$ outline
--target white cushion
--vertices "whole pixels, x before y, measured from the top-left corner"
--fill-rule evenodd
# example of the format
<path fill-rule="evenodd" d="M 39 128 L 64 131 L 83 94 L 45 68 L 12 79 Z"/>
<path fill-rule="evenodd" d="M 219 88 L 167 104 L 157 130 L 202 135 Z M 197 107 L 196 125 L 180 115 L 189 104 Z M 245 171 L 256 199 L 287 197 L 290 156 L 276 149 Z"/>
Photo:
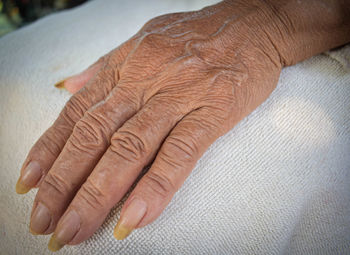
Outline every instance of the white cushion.
<path fill-rule="evenodd" d="M 278 86 L 268 100 L 227 134 L 216 141 L 199 161 L 195 169 L 164 212 L 155 222 L 132 233 L 127 239 L 120 241 L 114 239 L 112 233 L 118 218 L 122 203 L 118 204 L 95 235 L 81 245 L 63 248 L 59 253 L 64 254 L 277 254 L 314 254 L 347 253 L 350 249 L 350 76 L 338 61 L 323 54 L 283 70 Z M 31 207 L 35 194 L 34 190 L 24 197 L 15 194 L 14 189 L 21 165 L 32 145 L 53 122 L 70 95 L 53 87 L 54 83 L 85 68 L 104 54 L 132 36 L 146 21 L 155 16 L 166 13 L 200 8 L 216 1 L 156 0 L 95 0 L 75 9 L 48 16 L 29 26 L 0 38 L 0 163 L 0 204 L 0 227 L 1 231 L 0 248 L 2 254 L 47 254 L 48 236 L 32 236 L 28 231 Z M 335 53 L 340 56 L 345 55 L 345 48 Z"/>

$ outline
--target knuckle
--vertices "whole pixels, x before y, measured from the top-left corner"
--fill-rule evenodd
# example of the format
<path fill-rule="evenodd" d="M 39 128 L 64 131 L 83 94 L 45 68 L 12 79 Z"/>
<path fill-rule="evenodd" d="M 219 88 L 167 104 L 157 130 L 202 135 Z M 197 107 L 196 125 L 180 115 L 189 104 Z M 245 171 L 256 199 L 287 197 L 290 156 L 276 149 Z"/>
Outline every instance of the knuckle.
<path fill-rule="evenodd" d="M 214 106 L 202 107 L 200 110 L 200 116 L 196 116 L 188 119 L 187 124 L 198 127 L 201 133 L 204 133 L 208 137 L 214 133 L 218 135 L 221 134 L 224 129 L 223 127 L 227 126 L 228 121 L 230 116 L 227 109 L 229 108 L 228 106 L 224 107 L 218 103 Z M 197 144 L 193 139 L 194 146 Z M 197 136 L 197 142 L 198 140 L 198 134 Z"/>
<path fill-rule="evenodd" d="M 101 70 L 97 73 L 95 78 L 94 79 L 94 83 L 91 85 L 96 86 L 100 88 L 104 88 L 106 90 L 103 95 L 107 95 L 109 93 L 106 91 L 110 91 L 115 87 L 116 83 L 116 77 L 118 77 L 118 71 L 115 65 L 111 63 L 114 61 L 107 61 L 109 62 L 102 66 Z"/>
<path fill-rule="evenodd" d="M 123 130 L 120 130 L 114 134 L 111 139 L 111 144 L 110 148 L 111 150 L 127 160 L 135 162 L 141 160 L 145 157 L 146 151 L 147 151 L 145 143 L 141 137 L 137 134 L 135 132 Z"/>
<path fill-rule="evenodd" d="M 107 197 L 100 188 L 97 187 L 92 180 L 88 178 L 86 182 L 82 185 L 78 193 L 77 194 L 77 199 L 90 206 L 95 209 L 99 209 L 104 208 L 107 203 Z"/>
<path fill-rule="evenodd" d="M 42 182 L 41 187 L 46 187 L 45 190 L 48 188 L 48 189 L 55 190 L 56 193 L 62 196 L 66 196 L 70 192 L 71 188 L 70 186 L 71 186 L 65 179 L 58 175 L 51 172 L 48 172 L 44 179 L 43 180 L 43 184 Z"/>
<path fill-rule="evenodd" d="M 97 127 L 103 132 L 99 135 L 105 134 L 107 134 L 111 133 L 111 129 L 110 124 L 113 120 L 107 117 L 109 115 L 106 112 L 105 108 L 102 107 L 105 106 L 101 104 L 99 108 L 97 108 L 93 111 L 86 111 L 82 120 L 82 122 L 86 122 L 90 124 L 88 125 L 91 126 Z"/>
<path fill-rule="evenodd" d="M 168 152 L 169 151 L 163 151 L 158 154 L 158 158 L 173 169 L 176 170 L 183 168 L 184 164 L 184 162 L 183 161 L 178 159 L 179 158 L 175 158 L 173 154 Z"/>
<path fill-rule="evenodd" d="M 86 110 L 88 109 L 88 105 L 85 99 L 81 96 L 81 92 L 78 92 L 77 94 L 71 97 L 62 111 L 61 115 L 63 119 L 65 119 L 67 123 L 73 126 L 83 115 Z"/>
<path fill-rule="evenodd" d="M 144 174 L 143 180 L 149 189 L 154 193 L 164 198 L 168 197 L 170 193 L 171 195 L 176 189 L 176 187 L 171 180 L 167 175 L 163 174 L 159 171 L 149 171 L 145 176 Z"/>
<path fill-rule="evenodd" d="M 166 142 L 164 145 L 163 151 L 168 153 L 164 153 L 164 156 L 165 155 L 169 154 L 168 159 L 173 158 L 173 160 L 176 159 L 180 162 L 193 162 L 193 161 L 195 157 L 199 153 L 199 149 L 194 140 L 192 136 L 188 135 L 185 137 L 178 135 L 173 134 L 167 138 Z"/>
<path fill-rule="evenodd" d="M 76 149 L 80 152 L 83 151 L 88 153 L 95 152 L 102 149 L 108 147 L 108 140 L 105 133 L 103 129 L 103 125 L 100 125 L 100 120 L 96 120 L 99 118 L 93 118 L 91 114 L 90 117 L 82 118 L 76 125 L 73 130 L 73 132 L 69 140 L 69 145 L 70 143 L 72 150 Z"/>

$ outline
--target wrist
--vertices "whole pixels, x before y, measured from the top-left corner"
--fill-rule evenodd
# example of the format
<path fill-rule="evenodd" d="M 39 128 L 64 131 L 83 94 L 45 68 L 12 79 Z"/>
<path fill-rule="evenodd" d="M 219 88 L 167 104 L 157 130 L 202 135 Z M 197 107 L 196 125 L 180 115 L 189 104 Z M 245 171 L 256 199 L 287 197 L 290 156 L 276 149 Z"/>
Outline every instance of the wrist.
<path fill-rule="evenodd" d="M 350 41 L 350 1 L 346 0 L 317 0 L 309 1 L 287 0 L 267 0 L 263 2 L 267 5 L 268 15 L 270 15 L 273 25 L 267 30 L 271 35 L 272 40 L 279 53 L 283 66 L 287 66 L 292 65 L 327 50 L 346 44 Z"/>
<path fill-rule="evenodd" d="M 220 28 L 220 32 L 215 36 L 211 45 L 223 46 L 215 49 L 220 53 L 220 56 L 236 56 L 238 50 L 239 55 L 244 54 L 247 58 L 256 57 L 256 51 L 258 55 L 267 57 L 275 66 L 281 68 L 284 62 L 283 57 L 280 53 L 279 45 L 276 44 L 277 29 L 275 16 L 270 14 L 272 11 L 271 6 L 260 0 L 252 0 L 248 1 L 244 0 L 226 0 L 221 2 L 221 6 L 224 10 L 221 15 L 225 19 L 221 22 L 226 24 Z M 228 59 L 231 61 L 235 59 Z"/>
<path fill-rule="evenodd" d="M 350 0 L 312 0 L 308 1 L 292 0 L 252 0 L 248 1 L 232 0 L 226 0 L 222 2 L 231 9 L 231 13 L 242 20 L 241 24 L 247 25 L 247 33 L 251 33 L 252 40 L 268 48 L 269 54 L 273 55 L 276 53 L 282 66 L 287 66 L 292 65 L 322 52 L 345 44 L 350 41 Z"/>

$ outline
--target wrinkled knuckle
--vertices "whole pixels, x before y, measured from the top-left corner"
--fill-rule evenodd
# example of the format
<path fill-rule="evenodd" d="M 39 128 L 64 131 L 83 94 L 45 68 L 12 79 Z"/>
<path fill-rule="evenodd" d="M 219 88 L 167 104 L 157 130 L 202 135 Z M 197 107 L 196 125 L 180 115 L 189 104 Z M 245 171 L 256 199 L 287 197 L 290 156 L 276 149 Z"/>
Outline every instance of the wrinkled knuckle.
<path fill-rule="evenodd" d="M 105 86 L 109 87 L 113 85 L 114 85 L 115 81 L 114 79 L 115 67 L 114 62 L 111 60 L 109 60 L 107 64 L 106 62 L 101 68 L 100 72 L 97 73 L 95 78 L 95 82 L 97 82 L 101 84 L 107 84 L 103 86 Z"/>
<path fill-rule="evenodd" d="M 80 92 L 77 93 L 77 94 L 71 97 L 62 111 L 61 115 L 67 122 L 68 123 L 73 126 L 81 117 L 88 108 L 88 104 L 85 99 L 81 96 Z"/>
<path fill-rule="evenodd" d="M 192 162 L 195 158 L 197 154 L 198 156 L 199 149 L 195 142 L 191 136 L 181 137 L 183 136 L 173 134 L 167 138 L 163 151 L 166 151 L 176 159 L 182 162 Z"/>
<path fill-rule="evenodd" d="M 162 198 L 166 198 L 167 197 L 174 192 L 175 192 L 176 188 L 175 186 L 169 177 L 164 174 L 161 173 L 156 171 L 151 171 L 144 175 L 143 180 L 147 186 L 152 192 L 152 196 L 154 194 L 161 196 Z"/>
<path fill-rule="evenodd" d="M 90 118 L 82 118 L 76 125 L 73 130 L 73 132 L 68 142 L 71 146 L 72 150 L 76 149 L 80 152 L 83 151 L 88 153 L 96 150 L 97 149 L 105 148 L 108 144 L 108 140 L 101 126 L 96 119 Z"/>
<path fill-rule="evenodd" d="M 100 70 L 93 79 L 93 86 L 96 86 L 104 90 L 104 94 L 106 97 L 109 93 L 115 86 L 119 78 L 119 73 L 117 69 L 114 65 L 110 64 L 112 62 L 110 61 L 109 60 L 108 64 L 104 64 L 101 68 Z M 95 95 L 91 95 L 92 98 Z"/>
<path fill-rule="evenodd" d="M 111 132 L 110 124 L 113 120 L 110 118 L 108 118 L 108 114 L 105 114 L 105 111 L 101 112 L 101 109 L 97 109 L 94 111 L 89 110 L 85 112 L 83 117 L 81 121 L 79 122 L 85 122 L 89 124 L 89 126 L 96 127 L 98 127 L 101 131 L 99 135 L 103 138 L 103 134 L 107 134 Z M 87 124 L 83 124 L 81 125 L 85 125 Z"/>
<path fill-rule="evenodd" d="M 100 209 L 105 207 L 108 202 L 106 194 L 90 179 L 88 178 L 86 182 L 82 185 L 78 193 L 77 194 L 77 200 L 81 202 L 90 206 L 95 209 Z"/>
<path fill-rule="evenodd" d="M 58 194 L 62 196 L 66 196 L 70 191 L 71 189 L 71 185 L 62 177 L 58 175 L 51 172 L 48 172 L 44 179 L 43 180 L 43 184 L 42 182 L 41 187 L 46 187 L 43 189 L 47 191 L 47 189 L 53 190 Z M 51 192 L 46 192 L 49 193 Z"/>
<path fill-rule="evenodd" d="M 145 143 L 141 137 L 137 134 L 135 132 L 123 130 L 120 130 L 114 134 L 111 139 L 111 144 L 110 149 L 117 154 L 127 160 L 135 162 L 139 161 L 145 158 L 146 151 L 147 151 Z"/>

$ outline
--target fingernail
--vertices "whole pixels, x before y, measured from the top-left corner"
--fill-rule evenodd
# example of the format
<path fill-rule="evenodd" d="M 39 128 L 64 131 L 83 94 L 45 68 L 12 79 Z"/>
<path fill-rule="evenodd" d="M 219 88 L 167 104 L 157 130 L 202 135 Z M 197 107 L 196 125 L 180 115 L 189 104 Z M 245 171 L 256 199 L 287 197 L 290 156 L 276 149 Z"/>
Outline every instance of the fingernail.
<path fill-rule="evenodd" d="M 49 242 L 48 246 L 49 250 L 53 251 L 57 251 L 61 249 L 63 246 L 71 241 L 79 230 L 80 228 L 80 217 L 76 211 L 74 210 L 70 210 L 64 217 L 57 227 Z"/>
<path fill-rule="evenodd" d="M 48 228 L 51 222 L 51 215 L 49 211 L 46 206 L 39 202 L 31 218 L 30 229 L 30 231 L 34 233 L 35 234 L 41 234 L 45 232 Z"/>
<path fill-rule="evenodd" d="M 64 244 L 62 244 L 56 239 L 55 234 L 53 234 L 50 239 L 48 245 L 48 249 L 53 252 L 55 252 L 59 250 L 64 247 Z"/>
<path fill-rule="evenodd" d="M 35 161 L 31 161 L 27 166 L 19 178 L 16 184 L 16 192 L 19 194 L 24 194 L 28 192 L 32 187 L 34 187 L 39 180 L 41 176 L 41 171 L 39 163 Z"/>
<path fill-rule="evenodd" d="M 143 200 L 136 198 L 134 198 L 126 209 L 124 213 L 121 217 L 116 226 L 114 230 L 114 237 L 119 240 L 125 239 L 133 230 L 139 223 L 142 219 L 146 213 L 147 209 L 147 205 Z"/>
<path fill-rule="evenodd" d="M 64 84 L 67 79 L 68 78 L 65 79 L 60 81 L 53 85 L 57 88 L 60 89 L 65 89 L 65 88 Z"/>

